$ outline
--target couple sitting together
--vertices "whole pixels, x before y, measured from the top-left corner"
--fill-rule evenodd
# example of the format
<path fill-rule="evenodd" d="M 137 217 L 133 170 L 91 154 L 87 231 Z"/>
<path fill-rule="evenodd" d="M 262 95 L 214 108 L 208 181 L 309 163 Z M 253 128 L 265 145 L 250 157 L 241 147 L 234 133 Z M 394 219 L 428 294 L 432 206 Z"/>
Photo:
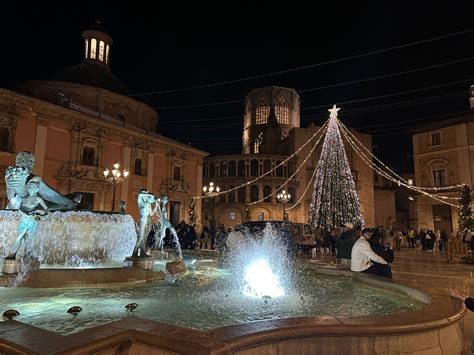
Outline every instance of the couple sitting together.
<path fill-rule="evenodd" d="M 373 235 L 373 231 L 366 227 L 362 232 L 362 236 L 354 243 L 351 253 L 351 270 L 355 272 L 363 272 L 370 273 L 389 278 L 392 278 L 392 272 L 389 263 L 393 262 L 394 258 L 393 251 L 389 243 L 385 247 L 380 244 L 381 240 L 381 236 L 379 234 Z"/>

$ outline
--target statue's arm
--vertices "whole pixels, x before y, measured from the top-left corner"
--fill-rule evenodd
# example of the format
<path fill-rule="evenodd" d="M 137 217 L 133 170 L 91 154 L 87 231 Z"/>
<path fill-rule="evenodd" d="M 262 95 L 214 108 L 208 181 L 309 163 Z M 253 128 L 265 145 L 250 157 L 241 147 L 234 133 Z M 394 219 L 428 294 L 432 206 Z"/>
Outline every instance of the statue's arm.
<path fill-rule="evenodd" d="M 39 182 L 40 186 L 39 193 L 43 200 L 49 201 L 60 205 L 69 206 L 74 206 L 74 202 L 71 200 L 65 197 L 58 192 L 56 191 L 47 184 L 44 180 L 40 180 Z"/>

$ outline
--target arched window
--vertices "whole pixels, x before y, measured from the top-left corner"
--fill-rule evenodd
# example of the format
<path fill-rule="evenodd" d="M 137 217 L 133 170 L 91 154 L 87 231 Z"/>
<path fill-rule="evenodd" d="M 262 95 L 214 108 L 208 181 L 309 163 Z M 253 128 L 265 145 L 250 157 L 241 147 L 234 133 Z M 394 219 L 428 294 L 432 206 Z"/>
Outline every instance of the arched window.
<path fill-rule="evenodd" d="M 258 176 L 259 165 L 258 161 L 254 159 L 250 163 L 250 175 L 253 176 Z"/>
<path fill-rule="evenodd" d="M 290 197 L 289 203 L 293 203 L 297 200 L 296 195 L 296 191 L 294 187 L 290 187 L 288 188 L 288 192 L 291 196 Z"/>
<path fill-rule="evenodd" d="M 236 175 L 236 165 L 235 161 L 229 161 L 227 165 L 228 172 L 228 176 L 231 177 L 235 177 Z"/>
<path fill-rule="evenodd" d="M 256 115 L 256 124 L 263 124 L 267 123 L 268 118 L 270 111 L 270 107 L 267 98 L 263 97 L 261 98 L 260 98 L 257 104 Z"/>
<path fill-rule="evenodd" d="M 88 56 L 89 47 L 89 43 L 88 39 L 85 39 L 85 57 L 87 60 Z"/>
<path fill-rule="evenodd" d="M 106 53 L 105 60 L 106 64 L 108 64 L 109 58 L 109 45 L 106 45 Z"/>
<path fill-rule="evenodd" d="M 238 189 L 238 202 L 246 202 L 246 190 L 245 186 Z"/>
<path fill-rule="evenodd" d="M 282 165 L 276 168 L 276 176 L 281 177 L 283 177 L 283 165 Z M 276 165 L 278 165 L 282 163 L 281 161 L 276 161 Z"/>
<path fill-rule="evenodd" d="M 99 59 L 100 61 L 104 61 L 104 49 L 105 43 L 102 41 L 100 41 L 99 44 Z"/>
<path fill-rule="evenodd" d="M 142 159 L 137 158 L 136 160 L 135 158 L 134 169 L 134 174 L 137 175 L 142 175 Z"/>
<path fill-rule="evenodd" d="M 245 161 L 243 160 L 239 160 L 238 163 L 238 176 L 240 177 L 244 177 L 246 175 L 245 172 Z"/>
<path fill-rule="evenodd" d="M 215 177 L 216 171 L 216 166 L 215 162 L 211 162 L 209 166 L 209 177 Z"/>
<path fill-rule="evenodd" d="M 259 199 L 258 194 L 259 196 L 259 190 L 258 186 L 254 185 L 250 187 L 250 201 L 253 202 L 257 201 Z"/>
<path fill-rule="evenodd" d="M 85 146 L 84 148 L 83 146 L 82 157 L 82 164 L 87 165 L 94 166 L 95 164 L 95 149 L 91 147 Z"/>
<path fill-rule="evenodd" d="M 268 202 L 271 203 L 271 196 L 272 190 L 271 186 L 265 186 L 264 189 L 264 195 L 265 197 L 264 202 Z"/>
<path fill-rule="evenodd" d="M 227 177 L 227 163 L 226 161 L 222 161 L 220 164 L 220 177 Z"/>
<path fill-rule="evenodd" d="M 236 192 L 234 191 L 232 191 L 228 193 L 228 201 L 231 202 L 235 202 L 235 194 Z M 235 188 L 234 186 L 230 186 L 229 190 L 230 189 L 231 190 Z"/>
<path fill-rule="evenodd" d="M 271 160 L 267 160 L 269 159 L 265 160 L 264 161 L 263 165 L 264 173 L 265 173 L 269 172 L 271 169 Z"/>
<path fill-rule="evenodd" d="M 96 59 L 97 42 L 97 40 L 93 38 L 92 40 L 91 38 L 91 49 L 90 58 L 92 59 Z"/>
<path fill-rule="evenodd" d="M 283 96 L 280 96 L 277 101 L 276 105 L 275 106 L 275 112 L 277 119 L 278 123 L 283 124 L 289 124 L 289 106 L 286 100 Z"/>

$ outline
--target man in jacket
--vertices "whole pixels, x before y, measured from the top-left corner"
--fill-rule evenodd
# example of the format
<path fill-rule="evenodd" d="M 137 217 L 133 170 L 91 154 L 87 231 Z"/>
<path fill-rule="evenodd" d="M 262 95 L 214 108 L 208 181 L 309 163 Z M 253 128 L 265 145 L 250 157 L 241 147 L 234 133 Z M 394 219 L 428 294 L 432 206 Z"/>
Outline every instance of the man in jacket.
<path fill-rule="evenodd" d="M 350 262 L 351 256 L 351 251 L 354 244 L 357 239 L 356 236 L 356 232 L 352 223 L 348 222 L 342 226 L 343 230 L 341 237 L 335 236 L 331 239 L 337 243 L 337 259 L 341 261 L 339 262 L 344 265 L 350 266 L 351 260 Z"/>
<path fill-rule="evenodd" d="M 361 272 L 372 273 L 381 276 L 388 277 L 387 272 L 384 268 L 379 266 L 379 264 L 383 265 L 387 265 L 387 261 L 386 261 L 380 256 L 375 253 L 370 246 L 369 241 L 373 233 L 371 229 L 365 228 L 362 232 L 362 236 L 356 241 L 352 249 L 351 256 L 351 270 L 355 272 Z"/>

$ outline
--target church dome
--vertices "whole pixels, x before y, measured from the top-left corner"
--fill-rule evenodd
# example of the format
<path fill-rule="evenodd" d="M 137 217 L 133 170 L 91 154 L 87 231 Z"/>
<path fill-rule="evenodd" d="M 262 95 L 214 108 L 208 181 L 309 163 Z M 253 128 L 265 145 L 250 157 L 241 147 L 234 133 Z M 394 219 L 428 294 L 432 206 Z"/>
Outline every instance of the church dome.
<path fill-rule="evenodd" d="M 83 63 L 63 69 L 54 75 L 53 80 L 65 81 L 83 84 L 95 87 L 99 87 L 117 93 L 125 95 L 131 94 L 131 92 L 124 83 L 119 80 L 116 76 L 111 73 L 109 69 L 93 64 L 83 62 Z"/>
<path fill-rule="evenodd" d="M 90 27 L 81 33 L 84 40 L 84 58 L 82 63 L 59 71 L 53 78 L 55 80 L 72 82 L 101 88 L 121 94 L 127 95 L 131 93 L 124 83 L 111 73 L 109 65 L 110 52 L 113 42 L 112 38 L 108 35 L 104 26 L 100 21 L 96 21 Z"/>

